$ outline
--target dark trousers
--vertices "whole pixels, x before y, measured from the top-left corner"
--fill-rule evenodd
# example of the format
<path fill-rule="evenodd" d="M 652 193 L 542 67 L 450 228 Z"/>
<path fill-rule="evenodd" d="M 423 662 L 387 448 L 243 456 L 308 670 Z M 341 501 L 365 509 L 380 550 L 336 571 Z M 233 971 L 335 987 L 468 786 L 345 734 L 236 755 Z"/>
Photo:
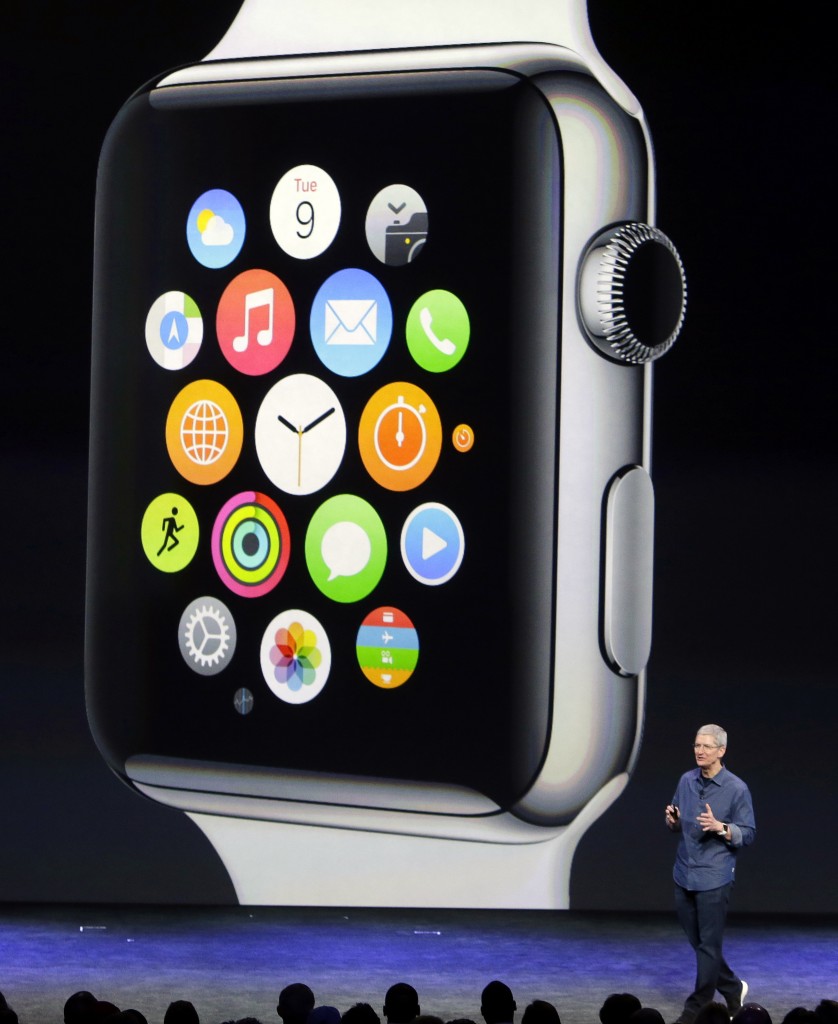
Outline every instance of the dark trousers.
<path fill-rule="evenodd" d="M 675 900 L 678 919 L 696 955 L 696 975 L 695 990 L 686 1000 L 681 1020 L 691 1020 L 702 1006 L 712 1001 L 716 990 L 722 994 L 728 1006 L 738 1009 L 742 982 L 733 972 L 723 957 L 722 945 L 728 905 L 732 883 L 706 891 L 691 891 L 675 885 Z"/>

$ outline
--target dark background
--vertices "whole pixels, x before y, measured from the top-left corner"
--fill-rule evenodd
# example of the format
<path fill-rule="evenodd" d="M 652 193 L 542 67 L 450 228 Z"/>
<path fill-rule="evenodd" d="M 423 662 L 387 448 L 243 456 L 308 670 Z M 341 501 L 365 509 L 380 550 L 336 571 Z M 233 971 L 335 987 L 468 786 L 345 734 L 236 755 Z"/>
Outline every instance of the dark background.
<path fill-rule="evenodd" d="M 625 794 L 582 839 L 572 875 L 574 908 L 668 908 L 673 845 L 663 826 L 663 809 L 681 772 L 692 765 L 691 744 L 696 726 L 717 720 L 731 732 L 727 765 L 751 784 L 759 826 L 757 843 L 740 860 L 736 908 L 757 911 L 837 911 L 834 741 L 838 688 L 832 663 L 835 512 L 833 266 L 831 259 L 836 177 L 831 138 L 836 96 L 824 26 L 796 9 L 775 23 L 760 4 L 591 1 L 591 23 L 601 52 L 640 97 L 652 130 L 659 169 L 658 223 L 678 245 L 689 275 L 689 311 L 682 339 L 656 367 L 653 465 L 657 499 L 655 646 L 649 672 L 646 732 L 637 770 Z M 9 242 L 3 275 L 2 564 L 0 631 L 0 901 L 226 902 L 233 890 L 214 852 L 183 815 L 139 799 L 112 777 L 92 744 L 84 712 L 82 649 L 93 203 L 98 150 L 111 119 L 134 89 L 161 70 L 202 57 L 221 38 L 238 2 L 14 3 L 3 8 L 3 235 Z"/>

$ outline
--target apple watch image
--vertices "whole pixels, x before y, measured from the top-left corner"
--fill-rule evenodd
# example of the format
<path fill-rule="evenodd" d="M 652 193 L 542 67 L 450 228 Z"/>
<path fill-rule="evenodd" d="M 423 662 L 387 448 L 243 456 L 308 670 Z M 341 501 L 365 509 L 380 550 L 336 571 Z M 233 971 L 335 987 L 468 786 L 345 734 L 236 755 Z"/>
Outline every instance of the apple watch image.
<path fill-rule="evenodd" d="M 595 53 L 583 4 L 533 4 L 483 20 L 479 4 L 419 4 L 393 39 L 379 2 L 336 8 L 321 0 L 289 24 L 280 3 L 248 0 L 212 59 L 168 73 L 136 93 L 119 112 L 102 147 L 96 204 L 86 676 L 90 728 L 107 763 L 134 791 L 189 814 L 220 853 L 242 903 L 518 907 L 567 907 L 570 865 L 577 840 L 624 788 L 638 751 L 651 634 L 653 498 L 649 469 L 651 362 L 675 341 L 683 319 L 686 289 L 678 253 L 654 224 L 654 175 L 648 134 L 637 102 Z"/>

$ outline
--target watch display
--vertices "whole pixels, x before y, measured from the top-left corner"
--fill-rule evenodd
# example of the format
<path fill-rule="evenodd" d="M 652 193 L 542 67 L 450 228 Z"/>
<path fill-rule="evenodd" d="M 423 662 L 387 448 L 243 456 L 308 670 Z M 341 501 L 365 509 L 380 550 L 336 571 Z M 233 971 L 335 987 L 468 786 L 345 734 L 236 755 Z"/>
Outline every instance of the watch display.
<path fill-rule="evenodd" d="M 94 336 L 88 690 L 93 731 L 117 772 L 132 756 L 470 787 L 506 809 L 526 791 L 544 759 L 554 692 L 555 593 L 559 354 L 561 148 L 553 114 L 543 95 L 515 73 L 462 71 L 195 85 L 140 92 L 126 105 L 107 138 L 100 169 L 98 218 Z M 538 266 L 528 263 L 537 236 Z"/>

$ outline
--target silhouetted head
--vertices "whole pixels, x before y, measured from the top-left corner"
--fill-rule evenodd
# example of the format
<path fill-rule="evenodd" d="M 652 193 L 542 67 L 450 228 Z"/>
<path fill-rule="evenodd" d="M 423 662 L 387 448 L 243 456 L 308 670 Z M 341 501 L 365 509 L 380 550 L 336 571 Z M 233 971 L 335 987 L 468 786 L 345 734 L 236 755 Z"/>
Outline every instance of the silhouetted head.
<path fill-rule="evenodd" d="M 64 1005 L 63 1015 L 65 1024 L 86 1024 L 95 1019 L 97 999 L 91 992 L 83 990 L 75 993 L 68 998 Z"/>
<path fill-rule="evenodd" d="M 731 1020 L 736 1024 L 773 1024 L 770 1015 L 766 1009 L 759 1004 L 754 1002 L 750 1002 L 743 1005 L 737 1012 Z"/>
<path fill-rule="evenodd" d="M 283 1020 L 284 1024 L 306 1024 L 309 1013 L 314 1009 L 315 999 L 313 992 L 305 983 L 293 983 L 282 989 L 279 995 L 277 1009 L 278 1016 Z"/>
<path fill-rule="evenodd" d="M 638 997 L 629 993 L 613 993 L 606 998 L 599 1011 L 599 1017 L 601 1024 L 625 1024 L 632 1013 L 641 1009 L 642 1005 Z"/>
<path fill-rule="evenodd" d="M 393 984 L 386 992 L 383 1013 L 389 1024 L 409 1024 L 421 1013 L 417 990 L 414 987 L 404 982 Z"/>
<path fill-rule="evenodd" d="M 164 1015 L 164 1024 L 200 1024 L 197 1011 L 193 1004 L 187 1000 L 179 1000 L 171 1002 Z"/>
<path fill-rule="evenodd" d="M 493 980 L 484 988 L 481 998 L 481 1013 L 486 1024 L 506 1024 L 513 1021 L 514 1013 L 517 1007 L 510 988 L 500 980 Z"/>
<path fill-rule="evenodd" d="M 550 1002 L 543 1000 L 534 1000 L 525 1008 L 522 1018 L 522 1024 L 561 1024 L 560 1016 L 555 1006 Z"/>
<path fill-rule="evenodd" d="M 381 1024 L 380 1018 L 369 1003 L 356 1003 L 343 1013 L 341 1020 L 342 1024 Z"/>

